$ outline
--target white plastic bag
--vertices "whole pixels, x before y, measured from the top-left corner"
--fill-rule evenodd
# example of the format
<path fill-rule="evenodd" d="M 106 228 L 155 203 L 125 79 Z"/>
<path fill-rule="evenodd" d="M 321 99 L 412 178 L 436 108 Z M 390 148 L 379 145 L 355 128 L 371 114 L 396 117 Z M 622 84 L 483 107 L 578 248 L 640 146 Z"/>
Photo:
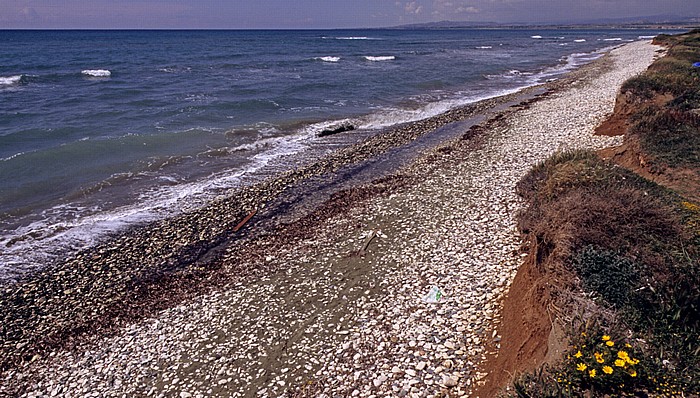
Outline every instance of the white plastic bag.
<path fill-rule="evenodd" d="M 444 294 L 442 290 L 436 286 L 432 286 L 429 292 L 424 296 L 423 295 L 422 301 L 426 303 L 437 303 L 441 302 L 441 301 L 444 296 Z"/>

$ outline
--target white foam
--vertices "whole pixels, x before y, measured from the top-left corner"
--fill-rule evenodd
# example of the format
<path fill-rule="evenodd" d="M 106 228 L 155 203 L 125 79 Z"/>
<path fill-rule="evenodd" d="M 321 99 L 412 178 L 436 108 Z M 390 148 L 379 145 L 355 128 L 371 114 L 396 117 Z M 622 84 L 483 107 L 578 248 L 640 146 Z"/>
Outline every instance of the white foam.
<path fill-rule="evenodd" d="M 643 39 L 641 40 L 648 39 L 653 39 L 657 37 L 653 35 L 649 36 L 650 35 L 642 35 L 637 37 L 639 38 L 637 39 Z"/>
<path fill-rule="evenodd" d="M 1 77 L 0 75 L 0 86 L 9 85 L 13 85 L 18 84 L 21 82 L 23 75 L 14 75 L 16 76 Z"/>
<path fill-rule="evenodd" d="M 533 39 L 542 39 L 542 36 L 538 35 L 534 35 L 530 37 Z"/>
<path fill-rule="evenodd" d="M 478 49 L 491 49 L 494 47 L 490 46 L 478 46 L 474 48 Z"/>
<path fill-rule="evenodd" d="M 574 42 L 579 43 L 586 42 L 586 39 L 577 39 L 573 40 Z"/>
<path fill-rule="evenodd" d="M 397 58 L 394 56 L 365 56 L 364 58 L 369 61 L 376 62 L 387 61 L 394 60 Z"/>
<path fill-rule="evenodd" d="M 604 39 L 601 40 L 605 41 L 621 41 L 624 39 L 620 38 L 608 38 Z"/>
<path fill-rule="evenodd" d="M 137 224 L 158 220 L 199 208 L 221 196 L 227 194 L 230 189 L 244 185 L 247 178 L 275 160 L 283 161 L 282 157 L 295 154 L 307 148 L 306 144 L 312 136 L 306 130 L 287 136 L 270 138 L 254 143 L 261 152 L 253 156 L 245 168 L 227 169 L 200 180 L 182 184 L 174 177 L 165 175 L 155 177 L 162 183 L 140 193 L 135 203 L 108 210 L 79 208 L 72 204 L 61 205 L 42 212 L 42 219 L 17 229 L 8 235 L 0 236 L 0 245 L 4 246 L 0 254 L 0 285 L 16 280 L 32 270 L 37 270 L 65 255 L 99 243 L 106 237 Z M 66 214 L 75 214 L 75 217 L 66 217 Z"/>
<path fill-rule="evenodd" d="M 110 77 L 111 75 L 111 71 L 102 69 L 97 69 L 95 70 L 83 70 L 81 73 L 84 75 L 94 77 Z"/>
<path fill-rule="evenodd" d="M 368 40 L 372 39 L 370 37 L 362 36 L 345 36 L 341 37 L 335 37 L 335 39 L 340 40 Z"/>
<path fill-rule="evenodd" d="M 350 124 L 356 125 L 360 129 L 377 129 L 389 127 L 399 124 L 418 121 L 433 117 L 449 111 L 453 109 L 487 99 L 515 93 L 528 85 L 521 86 L 502 90 L 476 96 L 470 93 L 458 93 L 453 97 L 438 101 L 429 103 L 416 109 L 400 109 L 396 108 L 383 110 L 374 114 L 369 115 Z"/>
<path fill-rule="evenodd" d="M 317 57 L 313 59 L 318 60 L 325 62 L 336 63 L 340 61 L 341 59 L 340 57 L 332 56 L 326 56 L 322 57 Z"/>

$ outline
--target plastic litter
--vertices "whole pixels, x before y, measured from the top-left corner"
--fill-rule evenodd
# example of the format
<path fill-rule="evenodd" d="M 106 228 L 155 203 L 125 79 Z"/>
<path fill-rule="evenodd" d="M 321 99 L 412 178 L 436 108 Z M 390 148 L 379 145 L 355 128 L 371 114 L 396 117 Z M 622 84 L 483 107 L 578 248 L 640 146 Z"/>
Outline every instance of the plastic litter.
<path fill-rule="evenodd" d="M 700 69 L 700 62 L 697 62 L 693 64 L 693 67 L 699 67 Z"/>
<path fill-rule="evenodd" d="M 422 301 L 426 303 L 440 303 L 444 296 L 444 292 L 439 288 L 436 286 L 432 286 L 429 292 L 424 296 L 423 295 Z"/>

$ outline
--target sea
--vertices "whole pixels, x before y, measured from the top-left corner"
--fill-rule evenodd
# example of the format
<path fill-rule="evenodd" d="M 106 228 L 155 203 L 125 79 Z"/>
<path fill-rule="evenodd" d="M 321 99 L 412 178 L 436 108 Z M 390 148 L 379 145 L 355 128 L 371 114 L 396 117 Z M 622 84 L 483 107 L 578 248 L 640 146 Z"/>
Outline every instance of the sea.
<path fill-rule="evenodd" d="M 356 130 L 345 133 L 348 137 L 372 135 L 402 123 L 424 119 L 479 100 L 510 93 L 553 79 L 595 59 L 608 49 L 634 40 L 648 40 L 661 32 L 650 30 L 387 30 L 275 31 L 0 31 L 0 286 L 12 283 L 37 270 L 130 227 L 196 209 L 236 189 L 313 160 L 342 145 L 350 145 L 353 139 L 334 140 L 335 146 L 327 144 L 328 137 L 319 137 L 321 131 L 352 125 Z"/>

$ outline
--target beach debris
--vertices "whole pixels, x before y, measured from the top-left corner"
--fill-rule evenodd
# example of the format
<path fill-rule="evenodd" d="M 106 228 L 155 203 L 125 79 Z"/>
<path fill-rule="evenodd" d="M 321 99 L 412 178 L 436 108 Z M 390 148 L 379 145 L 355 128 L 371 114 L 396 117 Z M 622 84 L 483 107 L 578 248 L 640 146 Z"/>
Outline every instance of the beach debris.
<path fill-rule="evenodd" d="M 249 213 L 236 227 L 234 227 L 233 231 L 236 232 L 240 230 L 256 213 L 257 211 L 257 209 L 255 209 Z"/>
<path fill-rule="evenodd" d="M 700 68 L 700 62 L 695 62 L 694 64 L 693 62 L 693 67 Z"/>
<path fill-rule="evenodd" d="M 374 231 L 370 231 L 368 235 L 366 236 L 362 247 L 359 251 L 360 255 L 364 255 L 368 247 L 371 242 L 377 235 L 378 234 Z"/>
<path fill-rule="evenodd" d="M 444 297 L 444 293 L 440 288 L 436 286 L 432 286 L 429 292 L 424 296 L 423 295 L 422 301 L 425 303 L 437 303 L 441 302 L 442 298 Z"/>
<path fill-rule="evenodd" d="M 327 129 L 322 130 L 318 135 L 318 137 L 323 137 L 332 135 L 344 132 L 351 131 L 355 130 L 355 126 L 351 124 L 344 124 L 335 128 Z"/>

